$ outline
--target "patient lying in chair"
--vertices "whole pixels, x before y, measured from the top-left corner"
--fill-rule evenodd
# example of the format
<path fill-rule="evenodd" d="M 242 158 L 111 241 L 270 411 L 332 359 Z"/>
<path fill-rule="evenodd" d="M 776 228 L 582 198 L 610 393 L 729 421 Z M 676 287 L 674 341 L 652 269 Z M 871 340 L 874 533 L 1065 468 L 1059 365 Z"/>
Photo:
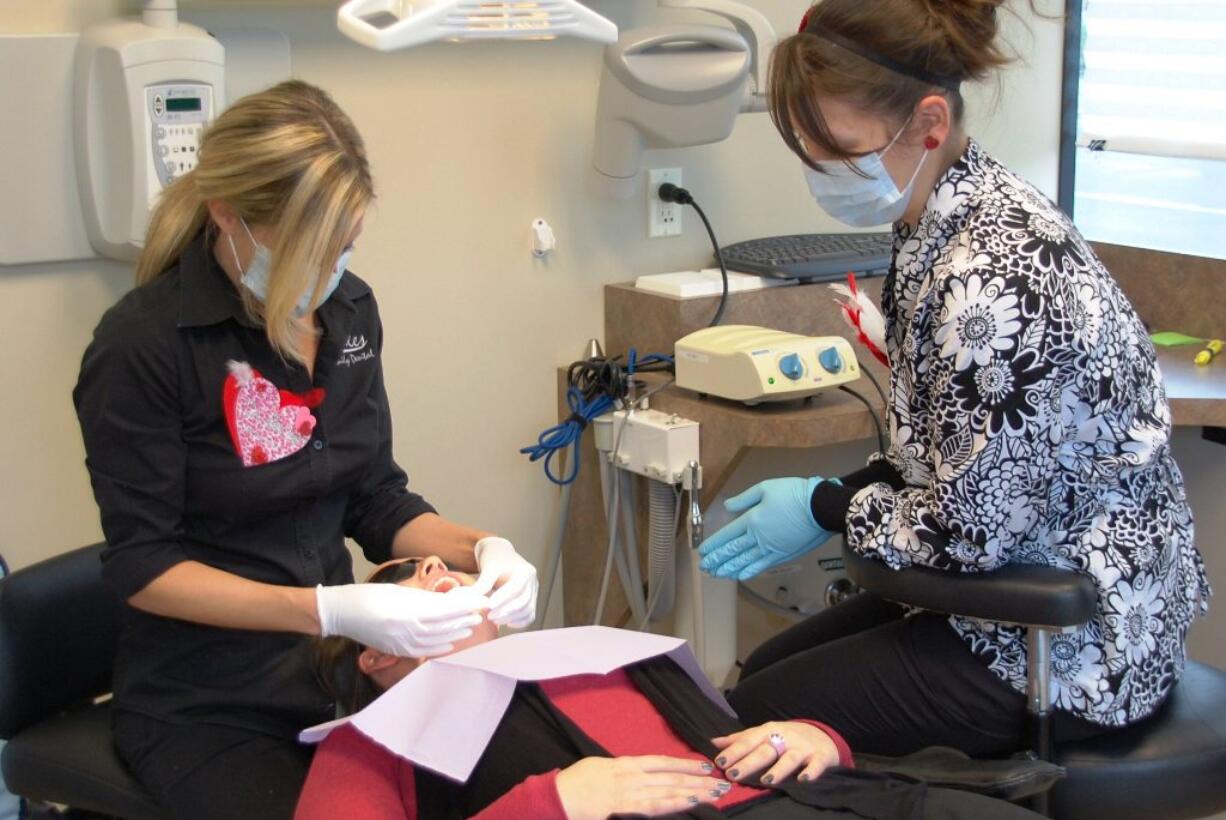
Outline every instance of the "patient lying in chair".
<path fill-rule="evenodd" d="M 673 656 L 658 653 L 603 674 L 576 674 L 515 684 L 506 709 L 484 748 L 468 749 L 476 763 L 462 784 L 394 754 L 350 724 L 332 730 L 319 747 L 298 805 L 297 820 L 332 818 L 571 818 L 604 818 L 613 815 L 772 818 L 1032 818 L 1038 816 L 1005 802 L 855 771 L 850 750 L 832 728 L 809 721 L 774 722 L 746 729 Z M 341 638 L 327 638 L 318 643 L 319 677 L 345 711 L 357 712 L 429 661 L 390 656 Z M 441 592 L 474 580 L 433 558 L 383 564 L 368 580 Z M 486 621 L 455 648 L 457 653 L 496 639 L 498 629 Z M 528 636 L 538 648 L 556 638 L 560 651 L 572 649 L 561 630 Z M 489 704 L 480 701 L 457 704 L 475 715 Z M 478 697 L 460 685 L 445 698 Z M 589 646 L 593 668 L 600 667 L 601 646 Z M 638 637 L 627 635 L 617 643 L 631 647 Z"/>

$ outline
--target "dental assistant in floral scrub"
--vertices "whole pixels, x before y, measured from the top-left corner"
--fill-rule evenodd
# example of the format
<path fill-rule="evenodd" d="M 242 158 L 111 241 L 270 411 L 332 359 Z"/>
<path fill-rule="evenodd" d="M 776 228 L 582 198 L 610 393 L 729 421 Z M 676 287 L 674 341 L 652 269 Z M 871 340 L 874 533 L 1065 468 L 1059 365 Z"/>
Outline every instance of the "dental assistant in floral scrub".
<path fill-rule="evenodd" d="M 340 635 L 397 655 L 424 657 L 447 653 L 482 621 L 522 628 L 534 619 L 537 573 L 506 540 L 443 519 L 415 492 L 393 457 L 391 419 L 381 359 L 383 331 L 372 289 L 345 267 L 374 194 L 364 143 L 351 121 L 323 90 L 293 80 L 237 101 L 205 130 L 197 167 L 173 180 L 157 203 L 137 270 L 137 286 L 105 314 L 84 357 L 74 396 L 105 536 L 102 573 L 128 605 L 115 668 L 114 736 L 118 754 L 169 816 L 179 818 L 290 818 L 310 762 L 311 750 L 295 742 L 298 731 L 333 716 L 333 704 L 314 678 L 309 635 Z M 370 561 L 437 554 L 458 568 L 479 572 L 477 584 L 442 594 L 392 585 L 354 585 L 346 537 L 354 537 Z"/>
<path fill-rule="evenodd" d="M 884 349 L 890 369 L 889 448 L 852 476 L 773 478 L 726 502 L 737 518 L 701 546 L 702 569 L 716 576 L 743 580 L 803 555 L 839 532 L 851 549 L 897 568 L 919 565 L 955 572 L 982 572 L 1017 563 L 1050 565 L 1085 573 L 1098 585 L 1097 610 L 1088 625 L 1052 638 L 1056 742 L 1086 737 L 1142 720 L 1162 704 L 1184 669 L 1186 632 L 1210 596 L 1181 476 L 1170 451 L 1171 420 L 1154 349 L 1135 310 L 1067 216 L 1041 192 L 997 161 L 965 132 L 963 88 L 1009 61 L 997 33 L 1002 0 L 825 0 L 810 8 L 799 33 L 780 43 L 773 56 L 769 93 L 772 117 L 787 147 L 796 154 L 815 200 L 830 216 L 857 228 L 893 225 L 893 260 L 883 287 Z M 902 755 L 930 745 L 954 746 L 972 754 L 1005 753 L 1024 747 L 1025 630 L 1019 627 L 904 609 L 864 593 L 778 635 L 750 655 L 730 701 L 747 724 L 806 717 L 834 726 L 857 751 Z"/>

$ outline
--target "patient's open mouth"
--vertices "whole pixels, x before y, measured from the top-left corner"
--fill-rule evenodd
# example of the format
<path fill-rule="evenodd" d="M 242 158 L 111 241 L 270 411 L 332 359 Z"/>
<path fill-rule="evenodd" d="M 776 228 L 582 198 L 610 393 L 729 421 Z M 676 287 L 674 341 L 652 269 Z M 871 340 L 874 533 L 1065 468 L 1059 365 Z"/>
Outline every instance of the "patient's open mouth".
<path fill-rule="evenodd" d="M 436 580 L 429 589 L 434 592 L 445 593 L 454 589 L 460 586 L 459 581 L 452 577 L 445 575 Z"/>

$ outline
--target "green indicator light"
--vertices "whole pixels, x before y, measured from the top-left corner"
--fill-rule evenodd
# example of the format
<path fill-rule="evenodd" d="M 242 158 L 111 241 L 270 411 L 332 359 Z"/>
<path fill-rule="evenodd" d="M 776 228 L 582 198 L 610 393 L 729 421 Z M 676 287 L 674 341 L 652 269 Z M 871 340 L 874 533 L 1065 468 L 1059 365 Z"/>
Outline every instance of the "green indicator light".
<path fill-rule="evenodd" d="M 768 380 L 768 384 L 772 385 L 775 384 L 775 380 L 773 377 L 769 377 Z"/>

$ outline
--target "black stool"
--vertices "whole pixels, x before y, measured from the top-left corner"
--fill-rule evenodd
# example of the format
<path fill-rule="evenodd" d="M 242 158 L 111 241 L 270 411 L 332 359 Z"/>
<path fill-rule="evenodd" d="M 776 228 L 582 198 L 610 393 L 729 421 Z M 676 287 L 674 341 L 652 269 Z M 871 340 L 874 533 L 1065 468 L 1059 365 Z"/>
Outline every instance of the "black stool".
<path fill-rule="evenodd" d="M 1192 661 L 1167 701 L 1154 715 L 1135 725 L 1085 741 L 1053 747 L 1051 741 L 1050 663 L 1049 642 L 1052 632 L 1086 623 L 1095 611 L 1097 593 L 1093 581 L 1085 575 L 1053 567 L 1012 565 L 988 573 L 958 573 L 915 567 L 895 572 L 882 562 L 853 553 L 845 546 L 843 552 L 848 577 L 862 588 L 894 601 L 928 610 L 1026 626 L 1028 634 L 1028 709 L 1036 753 L 1066 768 L 1069 775 L 1033 806 L 1037 810 L 1063 820 L 1190 820 L 1226 810 L 1226 673 Z"/>
<path fill-rule="evenodd" d="M 0 761 L 7 786 L 13 794 L 132 820 L 155 820 L 161 816 L 158 807 L 122 764 L 112 747 L 109 702 L 95 702 L 111 691 L 111 675 L 124 605 L 100 577 L 100 545 L 78 549 L 18 571 L 0 580 L 0 737 L 8 741 Z"/>

